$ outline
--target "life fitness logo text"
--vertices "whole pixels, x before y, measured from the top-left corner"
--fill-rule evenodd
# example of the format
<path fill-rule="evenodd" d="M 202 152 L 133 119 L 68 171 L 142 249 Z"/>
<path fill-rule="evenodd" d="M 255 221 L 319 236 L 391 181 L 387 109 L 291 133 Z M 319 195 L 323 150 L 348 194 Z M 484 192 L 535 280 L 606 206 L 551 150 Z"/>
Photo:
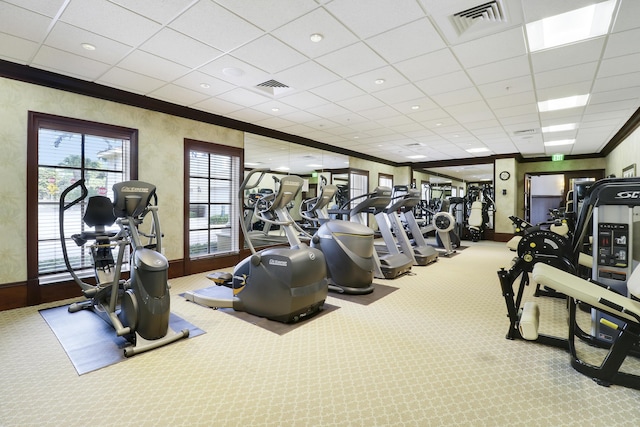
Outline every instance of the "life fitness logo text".
<path fill-rule="evenodd" d="M 122 187 L 121 191 L 124 192 L 140 192 L 145 193 L 149 192 L 149 189 L 144 187 Z"/>
<path fill-rule="evenodd" d="M 287 262 L 285 261 L 273 259 L 269 259 L 269 265 L 280 266 L 285 267 L 287 266 Z"/>
<path fill-rule="evenodd" d="M 618 193 L 615 197 L 617 199 L 640 199 L 640 191 L 623 191 Z"/>

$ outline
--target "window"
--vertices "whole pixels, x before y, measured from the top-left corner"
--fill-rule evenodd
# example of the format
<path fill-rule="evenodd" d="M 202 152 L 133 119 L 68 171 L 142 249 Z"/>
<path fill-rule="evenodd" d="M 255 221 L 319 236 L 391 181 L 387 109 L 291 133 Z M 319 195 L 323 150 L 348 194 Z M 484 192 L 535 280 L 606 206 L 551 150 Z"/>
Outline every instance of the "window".
<path fill-rule="evenodd" d="M 220 145 L 187 140 L 185 144 L 186 150 L 186 169 L 188 173 L 188 188 L 184 195 L 189 195 L 186 203 L 188 207 L 188 229 L 186 234 L 189 259 L 239 252 L 239 211 L 240 205 L 237 195 L 240 184 L 241 150 Z"/>
<path fill-rule="evenodd" d="M 137 175 L 133 154 L 137 139 L 137 130 L 30 112 L 29 120 L 28 153 L 29 158 L 28 211 L 29 219 L 28 236 L 29 254 L 28 266 L 30 278 L 37 277 L 40 284 L 57 282 L 68 278 L 60 242 L 59 219 L 59 202 L 61 193 L 68 187 L 83 178 L 88 191 L 88 196 L 103 195 L 113 199 L 112 187 L 114 183 L 130 179 Z M 82 220 L 86 203 L 87 198 L 65 212 L 65 234 L 68 238 L 67 245 L 70 261 L 75 270 L 91 269 L 92 263 L 91 258 L 85 248 L 77 246 L 70 238 L 71 234 L 79 233 L 85 226 Z M 69 203 L 81 195 L 79 188 L 68 195 L 66 199 Z"/>
<path fill-rule="evenodd" d="M 393 188 L 393 175 L 379 173 L 378 181 L 378 185 L 386 187 Z"/>
<path fill-rule="evenodd" d="M 350 193 L 350 197 L 353 199 L 363 195 L 368 194 L 368 172 L 364 171 L 351 170 L 349 176 Z M 350 207 L 353 208 L 359 203 L 363 201 L 363 198 L 359 198 L 361 199 L 352 202 Z M 368 215 L 361 213 L 360 214 L 364 219 L 364 224 L 368 224 Z"/>

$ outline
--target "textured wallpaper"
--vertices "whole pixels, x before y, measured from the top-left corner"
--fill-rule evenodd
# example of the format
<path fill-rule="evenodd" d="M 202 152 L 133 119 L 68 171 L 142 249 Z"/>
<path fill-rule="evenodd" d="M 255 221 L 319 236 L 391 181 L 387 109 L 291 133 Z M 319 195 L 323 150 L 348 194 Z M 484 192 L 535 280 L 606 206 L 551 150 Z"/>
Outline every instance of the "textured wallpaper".
<path fill-rule="evenodd" d="M 39 112 L 139 129 L 139 179 L 153 183 L 157 186 L 160 220 L 165 237 L 163 242 L 167 259 L 183 259 L 183 140 L 186 138 L 243 148 L 243 133 L 239 131 L 101 100 L 11 80 L 0 78 L 0 142 L 2 149 L 0 160 L 0 236 L 0 284 L 24 281 L 27 277 L 26 254 L 26 163 L 28 110 Z"/>

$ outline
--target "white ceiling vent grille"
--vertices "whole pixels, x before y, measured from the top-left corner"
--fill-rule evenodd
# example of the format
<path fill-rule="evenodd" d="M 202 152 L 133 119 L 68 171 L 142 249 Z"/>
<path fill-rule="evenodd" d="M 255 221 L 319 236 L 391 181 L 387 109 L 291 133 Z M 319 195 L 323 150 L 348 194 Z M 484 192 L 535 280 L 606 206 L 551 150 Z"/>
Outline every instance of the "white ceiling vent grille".
<path fill-rule="evenodd" d="M 456 13 L 450 17 L 459 34 L 460 35 L 470 28 L 472 26 L 480 22 L 487 23 L 502 23 L 507 22 L 507 19 L 503 5 L 501 0 L 494 0 Z"/>
<path fill-rule="evenodd" d="M 516 136 L 524 136 L 529 135 L 536 134 L 536 129 L 525 129 L 523 130 L 518 130 L 513 132 L 513 135 Z"/>
<path fill-rule="evenodd" d="M 293 89 L 285 84 L 272 79 L 267 81 L 266 81 L 257 85 L 256 88 L 275 96 Z"/>

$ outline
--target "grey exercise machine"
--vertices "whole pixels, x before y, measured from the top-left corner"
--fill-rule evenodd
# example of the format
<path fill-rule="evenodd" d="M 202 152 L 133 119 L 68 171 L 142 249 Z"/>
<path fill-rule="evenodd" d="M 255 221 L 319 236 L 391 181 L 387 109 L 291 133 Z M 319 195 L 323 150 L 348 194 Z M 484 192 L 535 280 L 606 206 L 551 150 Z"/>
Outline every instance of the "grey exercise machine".
<path fill-rule="evenodd" d="M 90 247 L 96 284 L 87 283 L 80 278 L 72 266 L 67 248 L 64 228 L 66 211 L 86 199 L 89 192 L 82 178 L 62 192 L 59 203 L 59 227 L 63 256 L 68 270 L 74 280 L 80 287 L 87 300 L 71 304 L 68 310 L 72 313 L 85 309 L 91 310 L 112 326 L 117 336 L 125 338 L 129 343 L 124 349 L 124 356 L 129 357 L 168 344 L 189 336 L 189 330 L 174 331 L 169 327 L 170 311 L 170 298 L 168 280 L 168 262 L 162 253 L 162 234 L 157 213 L 156 186 L 142 181 L 127 181 L 113 185 L 114 201 L 105 196 L 92 196 L 88 198 L 83 220 L 86 225 L 94 229 L 70 236 L 80 248 L 90 241 Z M 131 276 L 126 280 L 121 277 L 125 254 L 130 246 L 131 251 L 129 263 Z M 146 233 L 138 229 L 149 212 L 151 216 L 150 231 Z M 68 204 L 66 198 L 78 188 L 81 194 Z M 115 223 L 119 226 L 119 231 L 106 230 Z M 113 250 L 117 250 L 117 260 L 113 256 Z M 144 245 L 142 239 L 148 239 Z"/>
<path fill-rule="evenodd" d="M 362 224 L 338 219 L 331 220 L 327 212 L 327 207 L 334 197 L 338 189 L 335 185 L 327 184 L 320 189 L 320 193 L 317 197 L 303 201 L 300 205 L 299 211 L 301 217 L 311 223 L 320 224 L 317 230 L 311 237 L 311 246 L 320 249 L 324 254 L 327 264 L 327 277 L 329 281 L 329 290 L 347 294 L 367 294 L 373 292 L 374 288 L 373 281 L 376 264 L 374 245 L 374 233 L 372 229 Z"/>
<path fill-rule="evenodd" d="M 635 266 L 633 250 L 634 209 L 640 207 L 640 178 L 622 179 L 606 179 L 595 182 L 587 192 L 571 240 L 549 230 L 539 230 L 523 235 L 518 245 L 518 256 L 509 270 L 502 269 L 498 273 L 510 323 L 507 339 L 521 339 L 562 348 L 569 351 L 573 368 L 592 378 L 601 385 L 617 384 L 640 389 L 640 376 L 619 371 L 627 355 L 639 356 L 640 350 L 640 272 Z M 529 272 L 533 281 L 566 297 L 569 304 L 569 330 L 567 339 L 538 333 L 540 310 L 535 302 L 522 303 L 524 289 L 529 283 Z M 577 356 L 575 338 L 590 345 L 605 349 L 609 352 L 598 367 Z M 591 281 L 586 280 L 575 275 L 581 257 L 589 243 L 591 235 L 593 244 L 592 257 L 582 257 L 592 260 Z M 582 330 L 576 316 L 580 306 L 590 308 L 591 319 L 589 331 Z M 514 285 L 521 276 L 517 290 Z"/>
<path fill-rule="evenodd" d="M 328 210 L 329 214 L 336 215 L 347 218 L 351 221 L 365 225 L 363 215 L 369 214 L 373 214 L 375 218 L 384 240 L 385 235 L 381 230 L 387 226 L 384 211 L 391 201 L 392 190 L 389 187 L 379 186 L 373 192 L 361 195 L 346 201 L 339 208 Z M 373 275 L 378 278 L 393 279 L 411 271 L 414 260 L 412 256 L 401 252 L 394 241 L 385 241 L 386 249 L 380 252 L 375 251 L 374 256 L 376 259 L 376 269 Z"/>
<path fill-rule="evenodd" d="M 309 247 L 298 238 L 298 231 L 286 210 L 289 203 L 293 201 L 302 188 L 303 180 L 296 176 L 284 176 L 280 181 L 278 192 L 270 196 L 261 198 L 255 205 L 255 214 L 266 223 L 282 226 L 289 242 L 289 247 L 277 247 L 256 251 L 247 234 L 242 217 L 240 223 L 248 246 L 252 254 L 237 265 L 232 273 L 214 273 L 207 276 L 219 285 L 206 295 L 191 290 L 184 294 L 185 298 L 201 305 L 216 308 L 231 308 L 269 319 L 286 323 L 295 322 L 312 316 L 321 311 L 328 292 L 325 257 L 319 249 Z M 252 187 L 252 179 L 259 173 L 258 181 L 269 171 L 264 169 L 255 169 L 248 173 L 240 187 L 238 197 L 241 204 L 246 189 Z"/>

